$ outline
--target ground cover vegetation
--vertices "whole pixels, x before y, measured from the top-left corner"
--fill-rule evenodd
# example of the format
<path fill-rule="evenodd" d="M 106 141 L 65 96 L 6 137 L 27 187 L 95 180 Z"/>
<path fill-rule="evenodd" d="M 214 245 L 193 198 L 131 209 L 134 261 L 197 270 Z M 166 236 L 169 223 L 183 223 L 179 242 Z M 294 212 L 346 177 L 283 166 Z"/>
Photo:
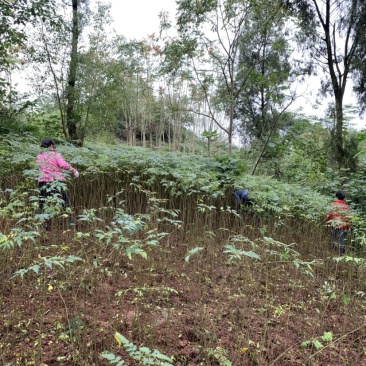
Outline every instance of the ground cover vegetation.
<path fill-rule="evenodd" d="M 58 146 L 58 150 L 82 173 L 77 182 L 68 181 L 74 208 L 63 213 L 58 197 L 49 200 L 44 214 L 37 215 L 38 197 L 34 156 L 40 149 L 33 137 L 9 135 L 1 143 L 2 150 L 1 213 L 2 323 L 0 345 L 2 363 L 10 365 L 98 365 L 102 364 L 203 365 L 264 365 L 327 364 L 342 365 L 361 364 L 365 361 L 364 296 L 364 217 L 362 207 L 354 203 L 354 230 L 347 243 L 349 249 L 346 256 L 340 258 L 330 246 L 328 229 L 324 227 L 324 217 L 332 198 L 298 184 L 283 183 L 268 176 L 247 174 L 238 161 L 171 153 L 153 152 L 149 149 L 119 145 L 87 144 L 81 149 L 69 144 Z M 249 211 L 234 210 L 233 190 L 244 186 L 250 190 L 255 204 Z M 68 215 L 72 215 L 74 225 L 68 227 Z M 45 221 L 51 222 L 51 230 L 45 231 Z M 339 183 L 329 180 L 328 185 Z"/>
<path fill-rule="evenodd" d="M 178 0 L 175 19 L 165 12 L 160 13 L 160 29 L 142 40 L 128 39 L 114 31 L 109 4 L 84 1 L 0 0 L 2 19 L 0 27 L 0 265 L 0 364 L 5 365 L 290 365 L 366 365 L 365 279 L 366 211 L 365 158 L 366 132 L 351 128 L 356 113 L 364 111 L 364 1 L 306 1 L 208 0 Z M 81 173 L 78 180 L 66 179 L 72 205 L 64 211 L 58 195 L 49 198 L 43 213 L 39 215 L 36 162 L 40 141 L 48 135 L 57 142 L 57 150 Z M 352 231 L 347 235 L 347 255 L 342 256 L 330 245 L 329 230 L 323 221 L 337 190 L 345 190 L 352 212 Z M 321 78 L 321 94 L 333 98 L 323 116 L 292 109 L 302 95 L 296 86 L 310 75 Z M 252 205 L 240 209 L 234 202 L 233 191 L 248 188 Z M 349 78 L 353 78 L 358 105 L 343 105 Z M 20 71 L 24 81 L 17 84 L 14 80 Z M 64 183 L 55 183 L 56 192 Z"/>

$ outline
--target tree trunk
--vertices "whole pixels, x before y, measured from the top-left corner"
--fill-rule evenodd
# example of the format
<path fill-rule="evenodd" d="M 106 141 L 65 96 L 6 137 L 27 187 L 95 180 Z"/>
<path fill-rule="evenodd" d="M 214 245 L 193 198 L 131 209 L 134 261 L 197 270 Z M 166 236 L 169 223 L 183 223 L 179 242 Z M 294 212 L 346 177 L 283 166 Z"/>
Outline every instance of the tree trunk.
<path fill-rule="evenodd" d="M 342 93 L 335 93 L 336 111 L 336 124 L 335 129 L 334 140 L 336 160 L 340 168 L 345 166 L 346 162 L 345 161 L 345 153 L 343 143 L 343 97 Z"/>
<path fill-rule="evenodd" d="M 78 0 L 72 0 L 72 34 L 70 62 L 69 73 L 68 77 L 67 98 L 67 106 L 66 111 L 68 132 L 70 140 L 77 140 L 78 138 L 76 122 L 75 103 L 75 91 L 76 75 L 78 64 L 78 47 L 79 33 L 78 10 Z"/>
<path fill-rule="evenodd" d="M 234 116 L 234 107 L 232 104 L 230 107 L 230 119 L 228 133 L 228 152 L 230 156 L 232 153 L 232 140 L 233 134 Z"/>

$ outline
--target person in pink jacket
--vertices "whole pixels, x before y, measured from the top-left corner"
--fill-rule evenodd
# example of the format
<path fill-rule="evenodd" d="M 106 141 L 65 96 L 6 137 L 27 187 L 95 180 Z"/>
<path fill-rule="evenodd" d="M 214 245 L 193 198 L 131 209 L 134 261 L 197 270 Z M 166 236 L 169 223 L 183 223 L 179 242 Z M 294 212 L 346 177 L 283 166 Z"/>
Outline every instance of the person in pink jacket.
<path fill-rule="evenodd" d="M 39 189 L 39 212 L 43 214 L 44 204 L 48 196 L 60 193 L 63 203 L 63 208 L 69 207 L 69 198 L 67 188 L 62 188 L 58 193 L 53 184 L 51 183 L 55 181 L 65 181 L 65 176 L 63 171 L 70 171 L 76 179 L 79 175 L 78 171 L 65 161 L 61 155 L 55 151 L 56 146 L 53 140 L 49 138 L 45 138 L 41 143 L 41 147 L 48 150 L 38 155 L 36 160 L 36 164 L 39 171 L 39 181 L 38 185 Z"/>

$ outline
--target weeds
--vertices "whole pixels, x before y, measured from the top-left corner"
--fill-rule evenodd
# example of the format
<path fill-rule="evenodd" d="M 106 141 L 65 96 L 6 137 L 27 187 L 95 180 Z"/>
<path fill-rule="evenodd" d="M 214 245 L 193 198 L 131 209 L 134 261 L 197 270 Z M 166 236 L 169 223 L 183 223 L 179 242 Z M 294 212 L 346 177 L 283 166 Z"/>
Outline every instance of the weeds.
<path fill-rule="evenodd" d="M 119 345 L 122 345 L 125 351 L 129 356 L 131 358 L 137 361 L 139 365 L 173 366 L 172 359 L 156 350 L 152 350 L 147 347 L 138 347 L 125 338 L 123 335 L 117 332 L 115 335 L 115 338 Z M 101 357 L 108 360 L 110 364 L 114 364 L 118 366 L 126 365 L 120 356 L 116 356 L 110 353 L 102 353 Z"/>
<path fill-rule="evenodd" d="M 312 198 L 307 211 L 304 203 L 311 195 L 297 187 L 280 186 L 266 178 L 252 177 L 245 182 L 256 197 L 255 213 L 260 217 L 260 228 L 230 208 L 230 194 L 219 190 L 213 174 L 207 171 L 211 162 L 180 161 L 182 169 L 177 170 L 178 158 L 167 156 L 145 160 L 128 152 L 121 157 L 120 150 L 102 152 L 97 149 L 85 150 L 77 163 L 86 169 L 77 186 L 70 187 L 74 208 L 67 213 L 63 210 L 57 197 L 47 203 L 48 208 L 43 215 L 36 215 L 38 196 L 29 175 L 12 191 L 3 190 L 0 195 L 1 249 L 0 267 L 3 279 L 0 285 L 3 321 L 0 327 L 0 364 L 22 365 L 59 363 L 65 366 L 102 364 L 125 365 L 145 364 L 158 365 L 280 365 L 305 364 L 310 359 L 319 364 L 360 364 L 364 361 L 365 339 L 364 315 L 366 287 L 363 274 L 365 263 L 359 252 L 350 250 L 345 257 L 335 257 L 327 245 L 327 231 L 317 222 L 322 216 L 326 198 Z M 66 214 L 75 218 L 75 229 L 65 226 Z M 44 229 L 44 222 L 53 223 L 48 231 Z M 15 188 L 20 176 L 13 176 Z M 110 336 L 111 330 L 117 334 L 115 340 Z M 361 228 L 356 237 L 362 238 Z"/>

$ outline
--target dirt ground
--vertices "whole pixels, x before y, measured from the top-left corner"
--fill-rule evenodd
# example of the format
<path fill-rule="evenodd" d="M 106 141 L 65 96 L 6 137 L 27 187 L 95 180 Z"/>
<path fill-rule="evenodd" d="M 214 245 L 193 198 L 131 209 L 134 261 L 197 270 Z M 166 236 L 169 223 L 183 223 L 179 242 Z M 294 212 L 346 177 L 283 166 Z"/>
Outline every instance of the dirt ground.
<path fill-rule="evenodd" d="M 297 268 L 292 262 L 281 259 L 255 260 L 251 258 L 229 261 L 223 249 L 224 242 L 212 238 L 201 244 L 190 243 L 180 236 L 172 237 L 147 251 L 147 260 L 139 256 L 129 260 L 122 252 L 118 252 L 111 247 L 100 247 L 92 237 L 75 238 L 73 233 L 51 232 L 38 243 L 30 243 L 18 250 L 3 253 L 2 264 L 3 268 L 0 301 L 2 320 L 0 324 L 0 363 L 4 365 L 108 365 L 108 361 L 101 358 L 101 353 L 106 352 L 121 356 L 126 365 L 138 365 L 115 340 L 116 331 L 139 347 L 143 346 L 158 350 L 171 358 L 174 365 L 248 365 L 283 366 L 308 365 L 317 366 L 366 365 L 366 309 L 364 275 L 351 263 L 336 263 L 331 259 L 332 253 L 326 254 L 314 268 L 312 276 Z M 13 273 L 27 263 L 31 265 L 44 256 L 61 256 L 66 254 L 80 256 L 84 260 L 67 265 L 41 268 L 38 275 L 30 271 L 22 278 L 13 278 Z M 196 246 L 205 248 L 186 260 L 187 252 Z"/>

